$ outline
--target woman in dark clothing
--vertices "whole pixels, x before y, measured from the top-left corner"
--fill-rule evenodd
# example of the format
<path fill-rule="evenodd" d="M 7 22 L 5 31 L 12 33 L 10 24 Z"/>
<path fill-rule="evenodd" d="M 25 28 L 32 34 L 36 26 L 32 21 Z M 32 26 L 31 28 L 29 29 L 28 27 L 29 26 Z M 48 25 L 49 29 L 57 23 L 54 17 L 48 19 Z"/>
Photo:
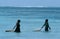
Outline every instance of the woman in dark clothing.
<path fill-rule="evenodd" d="M 44 25 L 40 28 L 43 28 L 45 25 L 45 31 L 50 31 L 48 30 L 52 28 L 49 27 L 48 19 L 46 19 Z"/>
<path fill-rule="evenodd" d="M 21 32 L 20 29 L 20 20 L 18 20 L 15 27 L 16 27 L 15 31 L 13 32 Z"/>

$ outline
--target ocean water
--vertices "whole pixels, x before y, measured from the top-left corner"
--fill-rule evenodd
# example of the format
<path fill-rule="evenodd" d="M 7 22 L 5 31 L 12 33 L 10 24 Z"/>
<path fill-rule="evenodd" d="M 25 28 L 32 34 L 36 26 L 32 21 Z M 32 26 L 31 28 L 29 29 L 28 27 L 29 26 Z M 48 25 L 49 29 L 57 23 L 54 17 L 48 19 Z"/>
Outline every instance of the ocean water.
<path fill-rule="evenodd" d="M 0 7 L 0 39 L 60 39 L 60 7 Z M 12 30 L 14 26 L 16 23 L 16 22 L 19 18 L 21 21 L 20 25 L 21 23 L 21 28 L 20 26 L 21 30 L 21 33 L 9 32 L 4 32 L 7 30 Z M 39 32 L 34 32 L 34 30 L 39 29 L 41 28 L 45 21 L 45 19 L 48 19 L 49 23 L 49 25 L 51 28 L 52 29 L 48 32 L 46 32 L 45 33 L 44 28 Z"/>

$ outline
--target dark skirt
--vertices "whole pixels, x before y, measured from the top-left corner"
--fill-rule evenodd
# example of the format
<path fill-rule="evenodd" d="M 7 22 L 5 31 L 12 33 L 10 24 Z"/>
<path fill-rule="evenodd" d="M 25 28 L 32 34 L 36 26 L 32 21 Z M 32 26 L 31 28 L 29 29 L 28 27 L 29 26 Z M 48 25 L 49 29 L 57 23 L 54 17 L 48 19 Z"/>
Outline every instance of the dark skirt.
<path fill-rule="evenodd" d="M 45 26 L 45 31 L 49 31 L 47 26 L 46 28 Z"/>
<path fill-rule="evenodd" d="M 20 32 L 20 28 L 16 28 L 14 32 Z"/>

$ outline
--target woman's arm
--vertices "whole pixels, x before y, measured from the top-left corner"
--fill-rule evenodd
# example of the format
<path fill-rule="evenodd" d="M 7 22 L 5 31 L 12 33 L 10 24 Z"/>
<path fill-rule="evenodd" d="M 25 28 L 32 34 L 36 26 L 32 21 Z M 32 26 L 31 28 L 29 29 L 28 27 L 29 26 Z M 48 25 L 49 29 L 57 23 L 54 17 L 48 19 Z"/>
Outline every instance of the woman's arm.
<path fill-rule="evenodd" d="M 45 24 L 40 28 L 42 29 L 45 25 Z"/>
<path fill-rule="evenodd" d="M 15 29 L 16 25 L 12 28 Z"/>
<path fill-rule="evenodd" d="M 44 25 L 40 28 L 43 28 L 46 24 L 45 22 Z"/>

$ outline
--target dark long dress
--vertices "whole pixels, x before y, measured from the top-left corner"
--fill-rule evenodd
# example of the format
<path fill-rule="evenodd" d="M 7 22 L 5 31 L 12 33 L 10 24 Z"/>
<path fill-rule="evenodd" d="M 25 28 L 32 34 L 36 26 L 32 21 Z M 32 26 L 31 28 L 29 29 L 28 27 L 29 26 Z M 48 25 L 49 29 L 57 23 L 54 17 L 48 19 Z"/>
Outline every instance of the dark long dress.
<path fill-rule="evenodd" d="M 20 32 L 20 24 L 18 23 L 17 22 L 15 32 Z"/>
<path fill-rule="evenodd" d="M 45 31 L 49 31 L 49 26 L 48 22 L 46 22 L 45 27 Z"/>

